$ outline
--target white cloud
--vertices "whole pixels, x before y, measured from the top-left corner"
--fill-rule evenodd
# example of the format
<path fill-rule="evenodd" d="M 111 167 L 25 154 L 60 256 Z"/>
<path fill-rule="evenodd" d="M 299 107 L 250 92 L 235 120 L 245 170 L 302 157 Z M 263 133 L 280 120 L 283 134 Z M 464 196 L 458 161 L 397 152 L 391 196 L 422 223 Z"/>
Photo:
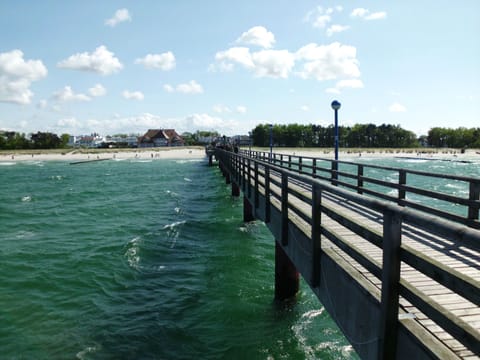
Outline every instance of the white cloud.
<path fill-rule="evenodd" d="M 168 71 L 174 69 L 176 65 L 175 57 L 172 52 L 168 51 L 168 52 L 160 54 L 149 54 L 142 58 L 138 58 L 135 60 L 135 64 L 140 64 L 144 65 L 148 69 L 159 69 L 164 71 Z"/>
<path fill-rule="evenodd" d="M 309 106 L 305 105 L 304 105 L 300 107 L 300 111 L 301 110 L 305 112 L 308 112 L 310 110 Z"/>
<path fill-rule="evenodd" d="M 139 91 L 135 91 L 131 92 L 127 90 L 126 90 L 122 92 L 122 95 L 125 99 L 130 100 L 142 100 L 144 99 L 144 95 L 143 93 Z"/>
<path fill-rule="evenodd" d="M 224 51 L 218 52 L 215 57 L 217 64 L 210 66 L 233 70 L 235 65 L 239 65 L 252 72 L 258 77 L 288 78 L 297 64 L 300 69 L 294 73 L 304 79 L 314 78 L 320 81 L 346 78 L 348 79 L 360 77 L 359 63 L 356 57 L 356 49 L 355 47 L 334 42 L 328 45 L 319 45 L 312 43 L 300 48 L 297 52 L 293 53 L 287 50 L 263 50 L 251 53 L 248 48 L 235 47 Z"/>
<path fill-rule="evenodd" d="M 84 94 L 79 93 L 79 94 L 74 93 L 74 92 L 70 86 L 65 86 L 63 89 L 58 91 L 53 94 L 53 98 L 57 101 L 60 102 L 81 101 L 90 101 L 91 99 L 90 97 Z"/>
<path fill-rule="evenodd" d="M 321 28 L 325 28 L 327 25 L 331 20 L 331 15 L 333 12 L 333 8 L 329 8 L 325 9 L 323 7 L 319 6 L 318 7 L 308 12 L 304 19 L 305 22 L 309 22 L 314 26 L 312 27 Z"/>
<path fill-rule="evenodd" d="M 213 106 L 213 111 L 220 114 L 223 113 L 231 113 L 232 111 L 229 107 L 221 104 L 218 104 Z"/>
<path fill-rule="evenodd" d="M 131 16 L 129 13 L 128 9 L 124 8 L 120 9 L 118 9 L 115 13 L 112 18 L 105 20 L 105 25 L 107 25 L 113 27 L 122 22 L 131 21 Z"/>
<path fill-rule="evenodd" d="M 169 84 L 165 84 L 163 87 L 165 91 L 170 92 L 168 93 L 173 93 L 175 91 L 174 87 Z"/>
<path fill-rule="evenodd" d="M 314 43 L 309 44 L 303 47 L 296 52 L 296 58 L 301 61 L 305 61 L 303 68 L 297 75 L 305 79 L 310 78 L 314 78 L 320 81 L 341 78 L 354 78 L 360 76 L 359 64 L 356 58 L 356 48 L 348 45 L 343 45 L 337 42 L 327 45 L 318 45 Z"/>
<path fill-rule="evenodd" d="M 389 111 L 392 112 L 406 112 L 407 110 L 405 106 L 398 103 L 394 103 L 389 107 Z"/>
<path fill-rule="evenodd" d="M 385 12 L 375 12 L 370 14 L 365 17 L 365 20 L 374 20 L 385 19 L 387 17 L 387 13 Z"/>
<path fill-rule="evenodd" d="M 349 29 L 350 27 L 351 26 L 347 26 L 339 25 L 335 24 L 335 25 L 330 26 L 326 31 L 327 36 L 331 36 L 335 33 L 337 33 L 345 31 Z"/>
<path fill-rule="evenodd" d="M 369 12 L 370 11 L 364 8 L 356 8 L 351 12 L 350 16 L 353 17 L 365 17 Z"/>
<path fill-rule="evenodd" d="M 356 17 L 361 18 L 368 21 L 369 20 L 374 20 L 385 19 L 387 15 L 387 13 L 383 11 L 379 12 L 369 13 L 371 12 L 367 9 L 363 8 L 356 8 L 351 12 L 350 16 L 352 17 Z"/>
<path fill-rule="evenodd" d="M 72 118 L 67 118 L 58 120 L 56 124 L 57 127 L 64 128 L 72 129 L 83 128 L 83 124 L 74 117 L 70 117 Z"/>
<path fill-rule="evenodd" d="M 343 12 L 343 6 L 338 6 L 326 8 L 319 6 L 314 9 L 308 12 L 306 16 L 304 17 L 304 21 L 311 23 L 313 27 L 321 29 L 326 28 L 331 21 L 332 23 L 332 15 L 336 12 Z"/>
<path fill-rule="evenodd" d="M 245 114 L 247 112 L 247 108 L 244 106 L 237 106 L 236 109 L 237 112 L 241 114 Z"/>
<path fill-rule="evenodd" d="M 166 84 L 163 86 L 164 90 L 171 93 L 176 92 L 187 94 L 200 94 L 204 92 L 203 87 L 194 80 L 191 80 L 191 81 L 187 83 L 179 84 L 174 88 L 171 84 Z"/>
<path fill-rule="evenodd" d="M 119 59 L 114 56 L 114 53 L 110 52 L 104 45 L 96 48 L 94 52 L 92 53 L 85 52 L 72 55 L 67 59 L 61 61 L 56 65 L 59 67 L 68 69 L 95 72 L 104 75 L 109 75 L 120 71 L 123 67 Z"/>
<path fill-rule="evenodd" d="M 88 91 L 91 97 L 98 97 L 106 95 L 106 89 L 100 84 L 96 84 L 96 85 L 89 89 Z"/>
<path fill-rule="evenodd" d="M 363 82 L 359 79 L 345 79 L 338 82 L 337 82 L 336 86 L 338 89 L 349 88 L 363 88 L 364 86 Z"/>
<path fill-rule="evenodd" d="M 219 117 L 215 117 L 204 113 L 200 114 L 196 113 L 190 115 L 185 118 L 183 126 L 187 129 L 210 130 L 215 130 L 235 132 L 236 129 L 238 129 L 239 123 L 236 121 L 223 119 Z"/>
<path fill-rule="evenodd" d="M 190 82 L 177 85 L 176 90 L 181 93 L 188 94 L 200 94 L 204 92 L 203 87 L 194 80 L 191 80 Z"/>
<path fill-rule="evenodd" d="M 341 93 L 339 89 L 335 87 L 333 88 L 327 88 L 325 91 L 325 92 L 333 94 L 339 94 Z"/>
<path fill-rule="evenodd" d="M 327 88 L 325 92 L 335 94 L 340 94 L 342 89 L 349 88 L 363 88 L 364 86 L 363 82 L 359 79 L 344 79 L 337 82 L 334 88 Z"/>
<path fill-rule="evenodd" d="M 287 78 L 289 74 L 294 66 L 295 58 L 293 54 L 286 50 L 263 50 L 252 54 L 252 59 L 255 66 L 254 71 L 256 76 L 260 77 Z"/>
<path fill-rule="evenodd" d="M 273 33 L 268 31 L 265 27 L 261 26 L 255 26 L 250 29 L 242 34 L 236 41 L 237 43 L 249 45 L 254 45 L 269 49 L 272 47 L 275 42 L 275 38 Z"/>
<path fill-rule="evenodd" d="M 244 114 L 247 112 L 247 108 L 244 106 L 240 106 L 242 105 L 237 106 L 233 109 L 227 106 L 221 104 L 217 104 L 213 106 L 213 111 L 219 114 L 226 113 L 231 113 L 235 112 L 239 114 Z"/>
<path fill-rule="evenodd" d="M 216 53 L 215 58 L 217 62 L 219 62 L 221 71 L 232 71 L 234 68 L 234 63 L 237 63 L 249 69 L 253 69 L 254 67 L 251 54 L 249 49 L 245 47 L 233 47 L 225 51 L 221 51 Z"/>
<path fill-rule="evenodd" d="M 287 50 L 263 50 L 256 52 L 250 53 L 250 49 L 242 47 L 234 47 L 225 51 L 217 52 L 215 58 L 219 63 L 219 67 L 225 71 L 230 71 L 234 69 L 234 65 L 238 64 L 249 70 L 253 71 L 256 77 L 287 78 L 294 65 L 294 55 Z"/>
<path fill-rule="evenodd" d="M 46 108 L 48 104 L 47 100 L 43 99 L 42 100 L 41 99 L 37 105 L 38 108 L 40 109 L 44 109 Z"/>
<path fill-rule="evenodd" d="M 30 60 L 24 61 L 22 50 L 14 50 L 10 52 L 0 53 L 0 102 L 7 102 L 19 104 L 30 104 L 32 98 L 34 94 L 30 89 L 31 83 L 46 77 L 48 72 L 41 60 Z"/>

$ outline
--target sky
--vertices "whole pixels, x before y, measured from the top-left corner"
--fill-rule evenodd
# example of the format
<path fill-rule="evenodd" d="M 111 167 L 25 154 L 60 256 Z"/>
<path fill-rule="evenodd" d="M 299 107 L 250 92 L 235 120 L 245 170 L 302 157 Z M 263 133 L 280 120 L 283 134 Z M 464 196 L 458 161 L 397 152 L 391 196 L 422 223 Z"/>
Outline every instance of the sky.
<path fill-rule="evenodd" d="M 0 5 L 0 129 L 27 133 L 41 131 L 78 135 L 96 133 L 107 135 L 126 133 L 142 134 L 151 128 L 173 128 L 179 131 L 215 130 L 226 135 L 246 134 L 260 123 L 332 125 L 334 117 L 330 103 L 336 99 L 342 104 L 338 114 L 339 124 L 346 126 L 369 123 L 398 125 L 419 135 L 425 135 L 431 127 L 480 127 L 480 0 L 367 1 L 254 0 L 236 1 L 204 0 L 153 1 L 71 0 L 1 0 Z"/>

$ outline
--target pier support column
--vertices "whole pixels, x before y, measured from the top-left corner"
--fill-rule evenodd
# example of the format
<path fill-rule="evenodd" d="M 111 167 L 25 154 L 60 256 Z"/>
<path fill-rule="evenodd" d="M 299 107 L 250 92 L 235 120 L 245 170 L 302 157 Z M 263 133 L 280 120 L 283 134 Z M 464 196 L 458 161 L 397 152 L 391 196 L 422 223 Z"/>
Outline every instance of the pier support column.
<path fill-rule="evenodd" d="M 235 197 L 238 197 L 240 194 L 240 189 L 238 185 L 234 182 L 232 182 L 231 187 L 231 195 Z"/>
<path fill-rule="evenodd" d="M 294 297 L 299 289 L 299 273 L 277 240 L 275 243 L 275 300 L 282 301 Z"/>
<path fill-rule="evenodd" d="M 210 155 L 208 156 L 209 160 L 209 166 L 212 166 L 213 164 L 213 155 Z"/>
<path fill-rule="evenodd" d="M 244 194 L 243 209 L 243 218 L 244 222 L 250 222 L 255 220 L 254 216 L 253 215 L 253 208 L 250 202 L 246 196 Z"/>

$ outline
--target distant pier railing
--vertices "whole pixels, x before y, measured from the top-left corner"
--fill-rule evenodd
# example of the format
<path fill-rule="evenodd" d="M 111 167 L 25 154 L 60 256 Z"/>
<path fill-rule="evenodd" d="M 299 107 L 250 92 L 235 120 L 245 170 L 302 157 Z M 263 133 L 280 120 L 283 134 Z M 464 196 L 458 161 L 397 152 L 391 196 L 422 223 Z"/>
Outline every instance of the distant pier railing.
<path fill-rule="evenodd" d="M 474 358 L 480 354 L 480 262 L 480 232 L 478 228 L 478 180 L 447 175 L 448 179 L 468 182 L 471 193 L 467 200 L 406 184 L 408 175 L 439 177 L 439 175 L 415 171 L 287 155 L 244 151 L 238 154 L 218 149 L 215 153 L 222 171 L 232 185 L 232 196 L 243 190 L 247 212 L 264 221 L 276 239 L 276 285 L 292 281 L 291 271 L 283 278 L 277 279 L 283 268 L 290 266 L 277 259 L 283 253 L 310 286 L 362 358 L 368 359 L 439 358 Z M 407 192 L 466 206 L 469 212 L 465 217 L 407 200 Z M 363 175 L 366 167 L 398 173 L 398 181 L 394 183 Z M 397 190 L 397 196 L 387 195 L 367 187 L 366 182 Z M 356 174 L 338 169 L 345 164 L 356 169 Z M 343 179 L 354 179 L 354 184 Z M 319 166 L 324 161 L 328 166 Z"/>
<path fill-rule="evenodd" d="M 364 194 L 396 203 L 401 206 L 408 207 L 442 217 L 468 226 L 473 228 L 480 229 L 479 215 L 480 205 L 480 178 L 445 174 L 438 174 L 429 172 L 344 161 L 337 161 L 329 159 L 254 151 L 242 150 L 241 155 L 268 162 L 281 168 L 288 169 L 297 173 L 328 181 L 335 185 L 347 188 L 360 194 Z M 458 196 L 432 189 L 436 183 L 440 185 L 446 181 L 453 181 L 464 187 L 468 193 L 468 197 Z M 417 182 L 431 184 L 428 188 L 423 185 L 414 184 Z M 437 202 L 435 206 L 429 204 L 433 200 Z M 452 213 L 451 208 L 458 211 Z M 389 177 L 388 181 L 382 178 Z"/>

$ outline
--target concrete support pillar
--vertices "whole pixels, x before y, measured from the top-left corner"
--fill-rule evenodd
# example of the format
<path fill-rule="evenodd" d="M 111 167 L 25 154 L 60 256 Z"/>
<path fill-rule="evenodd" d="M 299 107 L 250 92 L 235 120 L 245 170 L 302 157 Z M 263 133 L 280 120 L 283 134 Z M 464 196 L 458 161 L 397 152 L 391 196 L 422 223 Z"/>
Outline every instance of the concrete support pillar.
<path fill-rule="evenodd" d="M 225 172 L 225 174 L 226 184 L 230 184 L 231 182 L 231 177 L 229 173 L 227 172 Z"/>
<path fill-rule="evenodd" d="M 255 220 L 253 213 L 253 209 L 252 205 L 246 196 L 244 194 L 243 209 L 243 214 L 244 222 L 250 222 Z"/>
<path fill-rule="evenodd" d="M 231 195 L 235 197 L 236 197 L 240 196 L 240 187 L 234 182 L 232 182 L 231 191 Z"/>
<path fill-rule="evenodd" d="M 213 164 L 213 155 L 210 155 L 208 156 L 209 160 L 209 166 L 212 166 Z"/>
<path fill-rule="evenodd" d="M 275 243 L 275 300 L 280 301 L 294 297 L 299 289 L 299 273 L 277 240 Z"/>

